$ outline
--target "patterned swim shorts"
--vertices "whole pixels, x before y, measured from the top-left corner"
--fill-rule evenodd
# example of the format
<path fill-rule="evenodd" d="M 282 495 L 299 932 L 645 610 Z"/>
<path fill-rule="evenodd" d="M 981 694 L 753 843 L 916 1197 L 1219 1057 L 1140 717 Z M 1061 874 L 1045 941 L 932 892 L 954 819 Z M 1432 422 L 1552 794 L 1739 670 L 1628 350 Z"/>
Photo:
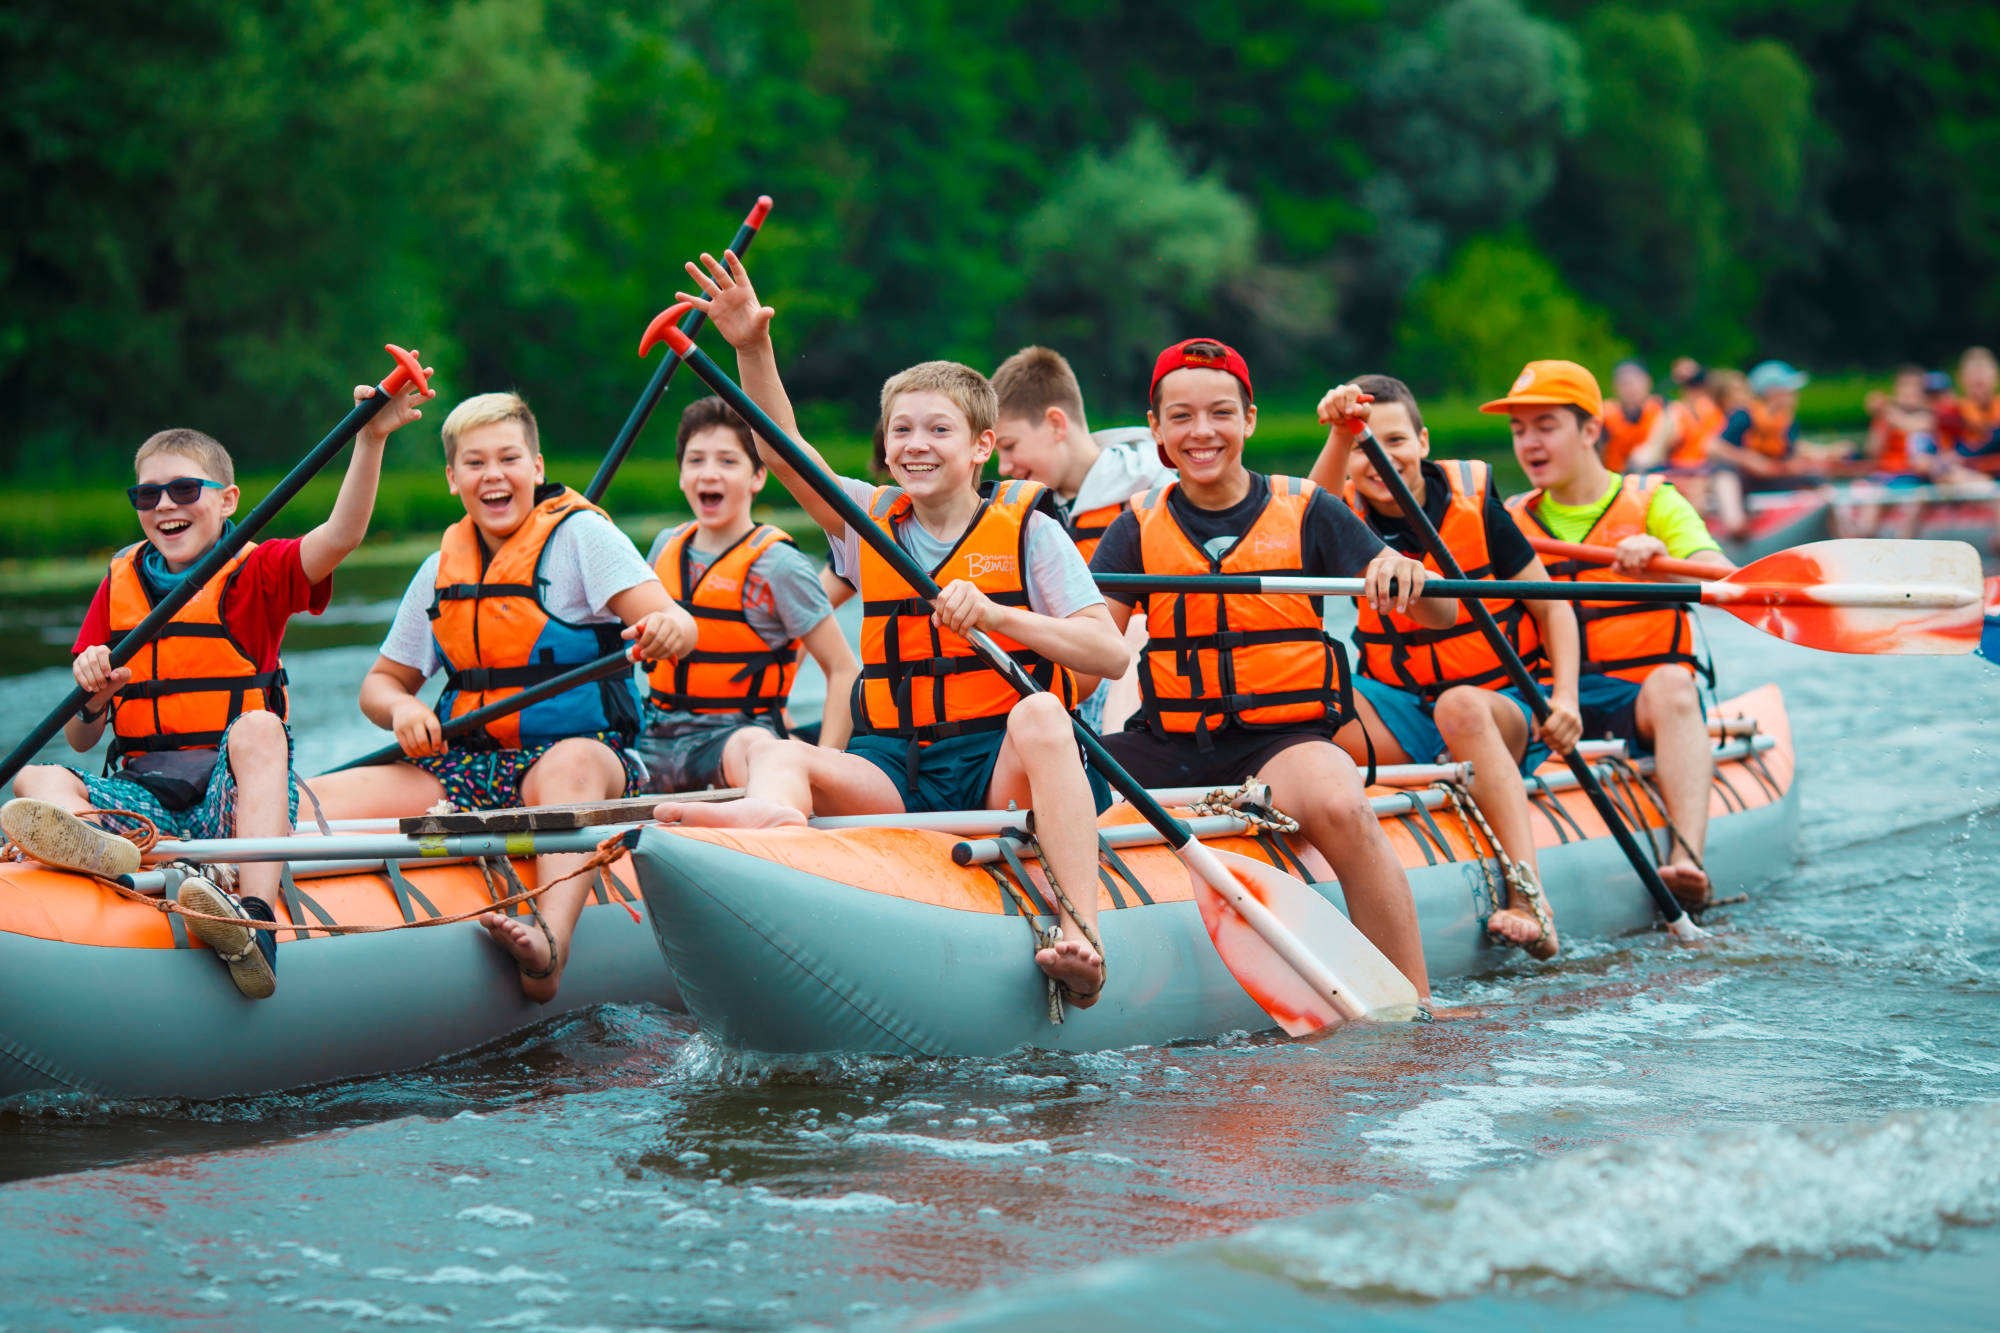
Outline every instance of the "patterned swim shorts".
<path fill-rule="evenodd" d="M 234 721 L 220 740 L 217 760 L 201 800 L 186 810 L 169 810 L 149 788 L 132 779 L 116 776 L 93 776 L 75 768 L 70 769 L 86 784 L 88 800 L 93 808 L 129 810 L 151 819 L 163 836 L 182 840 L 234 837 L 237 785 L 228 761 L 228 744 Z M 291 732 L 286 725 L 287 758 L 288 816 L 296 823 L 300 789 L 297 774 L 290 768 Z M 125 819 L 106 819 L 106 826 L 127 826 L 124 831 L 136 831 L 138 826 Z"/>
<path fill-rule="evenodd" d="M 400 760 L 430 773 L 442 783 L 446 797 L 460 810 L 513 808 L 522 805 L 521 785 L 531 768 L 562 740 L 523 748 L 480 750 L 452 749 L 441 755 Z M 625 775 L 624 795 L 633 795 L 645 790 L 647 775 L 643 761 L 623 748 L 617 733 L 603 732 L 575 739 L 595 740 L 610 749 L 618 758 Z"/>

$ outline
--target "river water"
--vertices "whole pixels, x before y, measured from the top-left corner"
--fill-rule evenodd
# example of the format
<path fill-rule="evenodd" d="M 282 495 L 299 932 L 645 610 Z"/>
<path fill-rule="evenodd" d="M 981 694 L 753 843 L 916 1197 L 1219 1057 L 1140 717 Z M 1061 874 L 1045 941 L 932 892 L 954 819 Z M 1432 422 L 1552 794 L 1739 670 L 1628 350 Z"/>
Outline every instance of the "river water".
<path fill-rule="evenodd" d="M 527 1330 L 832 1326 L 951 1328 L 1473 1328 L 1991 1327 L 2000 1286 L 2000 772 L 2000 672 L 1975 660 L 1840 659 L 1791 648 L 1710 616 L 1725 692 L 1782 680 L 1797 733 L 1804 831 L 1795 872 L 1710 918 L 1718 938 L 1692 950 L 1654 934 L 1569 944 L 1554 967 L 1516 961 L 1440 996 L 1480 1015 L 1427 1028 L 1352 1030 L 1306 1044 L 1253 1033 L 1214 1043 L 1075 1057 L 762 1063 L 712 1050 L 682 1017 L 616 1006 L 558 1021 L 421 1072 L 242 1102 L 121 1104 L 58 1096 L 0 1108 L 0 1326 L 41 1329 L 461 1327 Z M 292 656 L 301 770 L 311 773 L 379 741 L 352 708 L 372 632 Z M 60 695 L 67 673 L 43 670 L 0 681 L 0 714 L 23 726 Z"/>

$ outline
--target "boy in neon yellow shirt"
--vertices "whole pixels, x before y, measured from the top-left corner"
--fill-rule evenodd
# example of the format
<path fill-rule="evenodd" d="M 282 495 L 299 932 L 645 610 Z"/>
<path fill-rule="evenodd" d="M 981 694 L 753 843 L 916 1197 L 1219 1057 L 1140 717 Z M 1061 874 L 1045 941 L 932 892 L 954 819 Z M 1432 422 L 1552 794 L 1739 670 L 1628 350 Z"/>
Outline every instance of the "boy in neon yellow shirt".
<path fill-rule="evenodd" d="M 1567 361 L 1536 361 L 1524 368 L 1507 397 L 1482 405 L 1482 411 L 1509 415 L 1516 456 L 1534 489 L 1507 504 L 1526 535 L 1613 548 L 1617 558 L 1608 566 L 1554 558 L 1544 560 L 1551 578 L 1589 582 L 1676 581 L 1677 576 L 1646 572 L 1649 562 L 1660 556 L 1688 559 L 1723 574 L 1733 569 L 1688 501 L 1659 476 L 1615 475 L 1604 466 L 1596 449 L 1604 404 L 1596 381 L 1587 369 Z M 1709 879 L 1702 865 L 1714 762 L 1695 673 L 1708 670 L 1694 652 L 1691 617 L 1683 606 L 1606 601 L 1575 603 L 1583 641 L 1577 695 L 1585 736 L 1624 739 L 1634 753 L 1656 755 L 1656 780 L 1679 836 L 1660 869 L 1661 879 L 1690 907 L 1709 900 Z"/>

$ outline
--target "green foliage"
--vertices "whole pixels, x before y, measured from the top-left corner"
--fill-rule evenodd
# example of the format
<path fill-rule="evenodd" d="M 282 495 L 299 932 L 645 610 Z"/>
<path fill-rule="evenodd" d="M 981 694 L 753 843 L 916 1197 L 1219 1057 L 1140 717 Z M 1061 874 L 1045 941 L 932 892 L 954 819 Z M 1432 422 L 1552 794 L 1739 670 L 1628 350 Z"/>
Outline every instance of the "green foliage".
<path fill-rule="evenodd" d="M 1616 336 L 1606 312 L 1581 300 L 1551 263 L 1517 234 L 1475 238 L 1461 249 L 1442 273 L 1417 285 L 1400 328 L 1392 368 L 1421 392 L 1450 391 L 1497 396 L 1529 360 L 1553 358 L 1575 360 L 1605 377 L 1611 365 L 1631 353 L 1630 344 Z"/>

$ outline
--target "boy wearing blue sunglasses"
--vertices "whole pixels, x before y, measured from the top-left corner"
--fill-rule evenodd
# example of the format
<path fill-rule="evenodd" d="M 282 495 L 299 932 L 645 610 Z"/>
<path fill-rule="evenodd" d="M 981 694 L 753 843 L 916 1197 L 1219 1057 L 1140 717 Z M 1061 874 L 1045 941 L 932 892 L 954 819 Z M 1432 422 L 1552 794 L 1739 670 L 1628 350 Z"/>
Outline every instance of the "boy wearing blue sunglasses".
<path fill-rule="evenodd" d="M 229 453 L 211 437 L 188 428 L 163 431 L 149 438 L 135 455 L 136 483 L 129 491 L 145 540 L 117 554 L 93 599 L 74 645 L 73 676 L 91 699 L 65 726 L 65 739 L 80 753 L 91 749 L 109 725 L 113 735 L 101 777 L 59 765 L 30 765 L 17 776 L 4 831 L 44 863 L 114 872 L 133 858 L 130 844 L 78 821 L 73 812 L 88 808 L 140 813 L 171 838 L 288 837 L 297 813 L 299 785 L 291 769 L 281 642 L 291 615 L 326 609 L 332 571 L 366 536 L 388 434 L 422 416 L 414 385 L 399 395 L 356 436 L 349 468 L 329 518 L 302 538 L 251 542 L 191 598 L 153 641 L 122 667 L 111 667 L 111 645 L 133 628 L 230 529 L 240 498 Z M 275 932 L 190 916 L 190 929 L 216 953 L 245 997 L 264 998 L 275 991 Z M 180 904 L 207 917 L 271 921 L 281 873 L 276 863 L 243 863 L 234 894 L 201 877 L 182 881 Z M 373 386 L 357 386 L 356 402 L 373 395 Z"/>

